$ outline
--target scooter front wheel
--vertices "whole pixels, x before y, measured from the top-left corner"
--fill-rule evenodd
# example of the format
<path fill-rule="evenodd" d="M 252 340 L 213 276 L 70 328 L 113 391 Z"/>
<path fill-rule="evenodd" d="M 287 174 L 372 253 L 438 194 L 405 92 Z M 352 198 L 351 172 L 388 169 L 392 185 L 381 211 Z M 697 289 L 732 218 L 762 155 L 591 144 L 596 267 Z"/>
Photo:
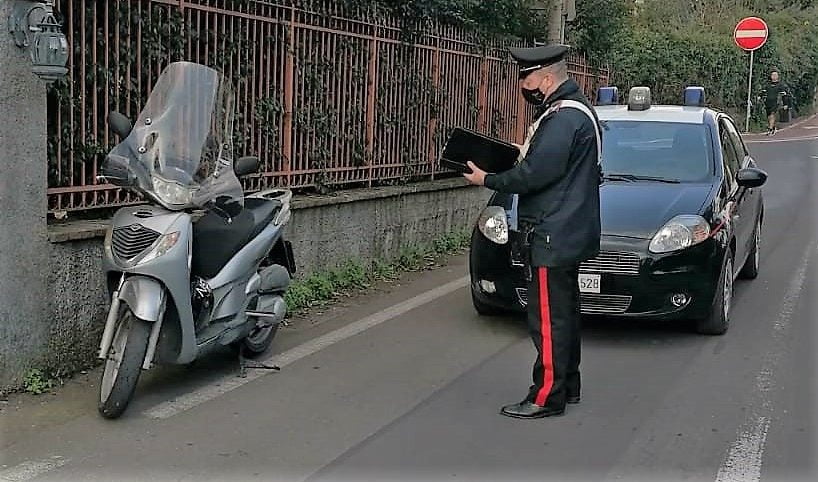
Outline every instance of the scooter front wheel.
<path fill-rule="evenodd" d="M 100 401 L 98 409 L 103 417 L 111 419 L 117 418 L 122 415 L 130 402 L 136 387 L 147 350 L 151 328 L 148 323 L 137 318 L 128 306 L 123 306 L 112 343 L 106 359 L 100 384 Z"/>

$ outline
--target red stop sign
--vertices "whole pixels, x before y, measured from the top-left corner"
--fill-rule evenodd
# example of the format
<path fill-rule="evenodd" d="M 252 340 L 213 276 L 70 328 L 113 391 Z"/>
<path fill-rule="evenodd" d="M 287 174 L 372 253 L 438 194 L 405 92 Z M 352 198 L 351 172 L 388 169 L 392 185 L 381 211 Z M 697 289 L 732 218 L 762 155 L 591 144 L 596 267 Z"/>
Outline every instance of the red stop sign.
<path fill-rule="evenodd" d="M 761 19 L 757 17 L 748 17 L 741 20 L 737 25 L 734 34 L 734 40 L 739 47 L 747 51 L 753 51 L 758 49 L 766 43 L 769 32 L 767 24 Z"/>

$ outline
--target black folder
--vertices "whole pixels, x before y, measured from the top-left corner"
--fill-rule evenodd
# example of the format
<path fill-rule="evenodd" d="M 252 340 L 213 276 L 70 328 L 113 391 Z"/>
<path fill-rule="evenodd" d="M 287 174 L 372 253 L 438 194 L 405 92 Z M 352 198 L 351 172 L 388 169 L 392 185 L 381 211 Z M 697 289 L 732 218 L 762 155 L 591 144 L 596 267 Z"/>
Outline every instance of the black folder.
<path fill-rule="evenodd" d="M 490 173 L 498 173 L 511 169 L 516 163 L 519 156 L 519 149 L 513 144 L 495 139 L 478 132 L 463 128 L 455 128 L 450 135 L 444 147 L 439 160 L 440 165 L 448 169 L 462 173 L 471 172 L 467 165 L 468 160 L 472 162 L 481 169 Z"/>

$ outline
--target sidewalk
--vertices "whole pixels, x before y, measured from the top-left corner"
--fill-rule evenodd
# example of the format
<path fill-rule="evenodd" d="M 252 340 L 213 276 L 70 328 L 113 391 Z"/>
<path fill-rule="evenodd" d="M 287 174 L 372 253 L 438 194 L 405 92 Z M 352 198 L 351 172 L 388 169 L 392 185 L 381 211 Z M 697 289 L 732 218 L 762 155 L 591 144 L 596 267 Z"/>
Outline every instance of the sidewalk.
<path fill-rule="evenodd" d="M 780 128 L 775 136 L 768 136 L 764 133 L 743 134 L 744 139 L 748 142 L 772 142 L 784 140 L 797 140 L 814 138 L 818 138 L 818 113 L 798 120 L 782 128 Z"/>

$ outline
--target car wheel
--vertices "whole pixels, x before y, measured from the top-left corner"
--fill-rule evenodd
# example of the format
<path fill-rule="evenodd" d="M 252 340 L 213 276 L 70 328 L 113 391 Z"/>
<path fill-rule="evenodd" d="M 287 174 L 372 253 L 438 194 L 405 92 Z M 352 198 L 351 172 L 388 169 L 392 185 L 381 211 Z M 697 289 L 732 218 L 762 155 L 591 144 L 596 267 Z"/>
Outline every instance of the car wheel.
<path fill-rule="evenodd" d="M 729 252 L 725 257 L 716 291 L 714 302 L 709 315 L 705 318 L 697 321 L 696 326 L 696 330 L 699 334 L 712 335 L 722 335 L 727 332 L 729 327 L 734 288 L 733 265 L 733 256 Z"/>
<path fill-rule="evenodd" d="M 478 298 L 472 288 L 471 294 L 474 307 L 478 314 L 482 316 L 495 316 L 502 315 L 504 311 L 489 304 L 485 303 Z"/>
<path fill-rule="evenodd" d="M 755 279 L 759 276 L 760 256 L 762 224 L 761 219 L 759 219 L 756 226 L 754 234 L 753 248 L 740 274 L 741 277 L 745 279 Z"/>

